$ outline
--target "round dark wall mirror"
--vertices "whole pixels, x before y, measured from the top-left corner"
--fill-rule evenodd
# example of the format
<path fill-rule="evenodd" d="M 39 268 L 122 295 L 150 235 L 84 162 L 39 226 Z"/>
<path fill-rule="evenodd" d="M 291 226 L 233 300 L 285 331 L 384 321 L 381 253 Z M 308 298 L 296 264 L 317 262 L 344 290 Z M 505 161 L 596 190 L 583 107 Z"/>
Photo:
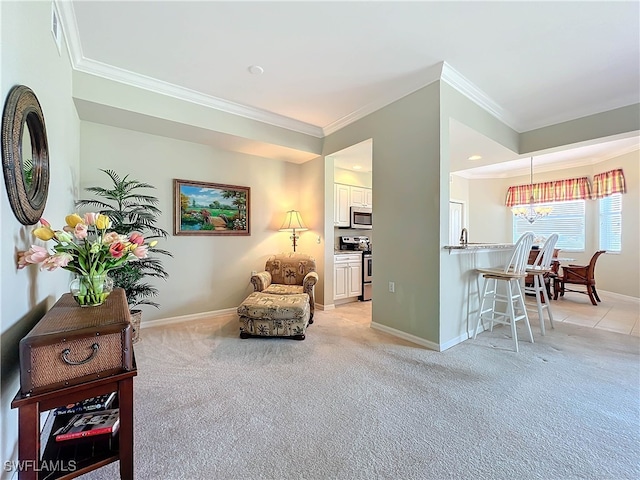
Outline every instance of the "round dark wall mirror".
<path fill-rule="evenodd" d="M 2 118 L 2 165 L 8 197 L 16 218 L 24 225 L 32 225 L 38 222 L 43 212 L 47 200 L 49 181 L 49 163 L 47 138 L 44 118 L 41 107 L 33 91 L 24 85 L 13 86 L 7 97 Z"/>
<path fill-rule="evenodd" d="M 29 198 L 33 192 L 33 158 L 31 139 L 27 123 L 24 123 L 22 130 L 21 155 L 22 165 L 22 172 L 25 184 L 25 188 Z"/>

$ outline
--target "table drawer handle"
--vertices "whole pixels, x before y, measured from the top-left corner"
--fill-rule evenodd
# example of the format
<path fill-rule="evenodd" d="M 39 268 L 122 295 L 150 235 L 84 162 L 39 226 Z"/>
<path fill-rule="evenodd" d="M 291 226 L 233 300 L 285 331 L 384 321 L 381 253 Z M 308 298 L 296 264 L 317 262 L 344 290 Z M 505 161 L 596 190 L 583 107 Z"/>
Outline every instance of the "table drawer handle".
<path fill-rule="evenodd" d="M 73 361 L 68 359 L 67 357 L 70 353 L 70 349 L 68 348 L 62 351 L 62 358 L 64 362 L 70 365 L 82 365 L 87 363 L 92 360 L 97 353 L 99 346 L 97 343 L 94 343 L 91 348 L 93 349 L 92 353 L 85 360 L 77 361 Z"/>

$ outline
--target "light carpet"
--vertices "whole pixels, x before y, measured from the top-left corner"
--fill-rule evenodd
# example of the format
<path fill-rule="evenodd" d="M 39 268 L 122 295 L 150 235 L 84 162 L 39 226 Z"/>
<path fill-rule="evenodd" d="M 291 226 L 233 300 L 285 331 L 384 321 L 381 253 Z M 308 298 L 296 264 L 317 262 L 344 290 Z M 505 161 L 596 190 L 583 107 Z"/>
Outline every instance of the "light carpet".
<path fill-rule="evenodd" d="M 640 446 L 639 411 L 640 375 L 639 338 L 561 323 L 543 337 L 534 330 L 536 344 L 520 341 L 520 353 L 515 353 L 506 328 L 497 328 L 439 354 L 340 317 L 337 311 L 319 312 L 304 341 L 281 339 L 239 339 L 236 316 L 141 330 L 142 341 L 135 346 L 139 373 L 135 380 L 135 470 L 137 479 L 595 479 L 640 479 Z M 84 480 L 118 478 L 117 462 L 83 476 Z"/>

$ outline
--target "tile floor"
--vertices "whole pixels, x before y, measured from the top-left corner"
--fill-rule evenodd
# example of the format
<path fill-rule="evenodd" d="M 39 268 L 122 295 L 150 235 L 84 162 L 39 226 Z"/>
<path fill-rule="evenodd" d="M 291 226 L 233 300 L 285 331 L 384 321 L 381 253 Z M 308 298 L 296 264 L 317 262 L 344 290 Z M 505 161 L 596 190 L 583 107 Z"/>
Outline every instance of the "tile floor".
<path fill-rule="evenodd" d="M 565 297 L 561 297 L 556 301 L 552 300 L 551 305 L 554 321 L 576 324 L 615 332 L 640 336 L 640 300 L 627 297 L 625 298 L 603 292 L 598 293 L 602 301 L 596 306 L 592 305 L 587 295 L 566 292 Z M 527 301 L 535 305 L 535 300 L 527 298 Z"/>
<path fill-rule="evenodd" d="M 564 297 L 560 297 L 557 301 L 551 300 L 551 307 L 555 322 L 564 322 L 606 330 L 640 337 L 640 300 L 636 299 L 624 298 L 604 292 L 598 292 L 602 302 L 595 306 L 591 304 L 589 298 L 585 295 L 567 292 Z M 369 324 L 371 320 L 371 314 L 372 302 L 355 302 L 337 306 L 331 313 L 344 319 L 358 323 Z M 537 320 L 537 314 L 534 298 L 527 297 L 528 312 Z M 545 319 L 547 314 L 544 311 Z M 549 328 L 547 319 L 547 328 Z"/>

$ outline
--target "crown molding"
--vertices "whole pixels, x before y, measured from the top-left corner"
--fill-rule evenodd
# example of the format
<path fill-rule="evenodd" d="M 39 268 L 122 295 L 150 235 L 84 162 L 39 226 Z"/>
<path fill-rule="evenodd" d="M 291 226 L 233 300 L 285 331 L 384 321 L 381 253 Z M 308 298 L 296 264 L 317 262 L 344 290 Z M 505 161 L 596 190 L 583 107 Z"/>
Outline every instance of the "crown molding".
<path fill-rule="evenodd" d="M 502 122 L 519 133 L 522 131 L 522 126 L 517 123 L 502 107 L 495 102 L 485 93 L 468 80 L 461 74 L 444 61 L 441 75 L 442 80 L 461 93 Z"/>
<path fill-rule="evenodd" d="M 104 78 L 165 95 L 181 100 L 200 105 L 217 110 L 286 129 L 319 138 L 323 137 L 321 128 L 280 115 L 270 112 L 221 99 L 217 97 L 206 95 L 184 87 L 179 86 L 150 77 L 132 72 L 89 59 L 83 59 L 78 65 L 76 70 Z"/>
<path fill-rule="evenodd" d="M 515 121 L 495 102 L 458 72 L 445 62 L 438 63 L 428 68 L 417 79 L 339 119 L 322 128 L 281 115 L 229 101 L 156 79 L 112 66 L 86 58 L 83 53 L 75 14 L 72 1 L 52 0 L 60 14 L 63 30 L 73 69 L 90 74 L 207 107 L 315 137 L 322 138 L 438 80 L 444 81 L 504 123 L 520 133 Z"/>
<path fill-rule="evenodd" d="M 441 62 L 428 68 L 418 79 L 401 89 L 395 90 L 386 95 L 331 123 L 323 128 L 324 137 L 331 134 L 364 117 L 434 82 L 440 79 L 444 62 Z"/>
<path fill-rule="evenodd" d="M 429 68 L 421 78 L 416 82 L 402 90 L 395 91 L 384 97 L 361 108 L 322 128 L 325 136 L 335 132 L 373 112 L 378 110 L 436 81 L 440 80 L 445 82 L 502 122 L 519 133 L 521 132 L 521 126 L 516 124 L 515 120 L 508 115 L 503 108 L 495 102 L 485 93 L 445 62 L 441 62 Z"/>
<path fill-rule="evenodd" d="M 132 72 L 84 57 L 81 47 L 80 38 L 72 2 L 63 2 L 59 0 L 53 0 L 61 8 L 63 29 L 69 35 L 64 35 L 68 43 L 72 65 L 75 70 L 168 96 L 207 107 L 217 110 L 315 137 L 320 139 L 324 136 L 321 128 L 310 124 L 277 114 L 256 108 L 247 106 L 198 92 L 150 77 Z"/>
<path fill-rule="evenodd" d="M 53 2 L 59 14 L 60 20 L 65 41 L 73 69 L 76 69 L 79 62 L 83 57 L 82 51 L 75 13 L 71 1 L 53 0 Z"/>

